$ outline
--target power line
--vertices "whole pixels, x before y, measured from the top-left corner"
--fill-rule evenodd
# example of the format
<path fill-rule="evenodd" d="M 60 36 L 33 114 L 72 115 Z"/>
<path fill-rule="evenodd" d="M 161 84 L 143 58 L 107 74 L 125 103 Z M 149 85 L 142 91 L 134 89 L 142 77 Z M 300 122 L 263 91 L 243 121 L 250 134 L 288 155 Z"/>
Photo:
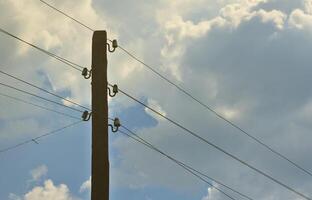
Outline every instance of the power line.
<path fill-rule="evenodd" d="M 173 86 L 181 92 L 183 93 L 202 106 L 206 109 L 213 113 L 214 115 L 223 120 L 236 129 L 247 136 L 279 157 L 285 160 L 292 165 L 298 169 L 312 177 L 312 173 L 308 170 L 304 168 L 287 157 L 274 149 L 256 137 L 252 135 L 234 123 L 223 116 L 215 110 L 206 104 L 201 101 L 185 89 L 175 83 L 168 78 L 163 75 L 152 67 L 141 60 L 127 50 L 121 46 L 119 44 L 119 48 L 135 60 L 140 63 L 162 79 L 164 80 Z"/>
<path fill-rule="evenodd" d="M 4 97 L 12 99 L 16 101 L 24 103 L 30 105 L 43 109 L 49 111 L 65 116 L 75 119 L 81 120 L 80 119 L 80 118 L 74 116 L 61 112 L 55 110 L 39 105 L 32 103 L 16 97 L 14 97 L 10 95 L 5 94 L 1 92 L 0 91 L 0 95 Z"/>
<path fill-rule="evenodd" d="M 228 197 L 229 198 L 233 200 L 235 200 L 235 199 L 220 189 L 204 179 L 200 176 L 195 173 L 186 167 L 181 164 L 180 165 L 177 161 L 176 164 L 177 164 L 186 170 L 190 173 L 206 183 L 213 188 L 217 190 L 221 193 Z M 125 135 L 126 135 L 134 140 L 135 140 L 140 143 L 152 149 L 153 151 L 154 149 L 152 148 L 147 144 L 143 142 L 129 134 L 123 131 L 119 130 L 117 130 L 121 133 Z M 165 156 L 168 158 L 170 157 Z"/>
<path fill-rule="evenodd" d="M 72 17 L 59 9 L 53 6 L 47 2 L 42 0 L 38 0 L 49 7 L 65 16 L 70 19 L 74 21 L 80 25 L 84 27 L 93 32 L 94 32 L 94 29 L 91 28 L 78 20 L 73 17 Z"/>
<path fill-rule="evenodd" d="M 81 120 L 79 121 L 78 121 L 63 127 L 49 132 L 41 135 L 39 136 L 25 141 L 17 144 L 13 146 L 8 147 L 0 150 L 0 153 L 3 153 L 19 147 L 27 144 L 33 142 L 37 143 L 38 139 L 52 135 L 57 133 L 63 130 L 73 126 L 82 122 L 84 121 Z"/>
<path fill-rule="evenodd" d="M 188 168 L 180 163 L 172 159 L 171 158 L 171 157 L 161 153 L 164 156 L 173 161 L 180 166 L 185 169 L 185 170 L 201 180 L 206 183 L 211 187 L 217 190 L 221 193 L 223 194 L 229 198 L 233 200 L 235 200 L 234 198 L 220 189 L 216 186 L 215 186 L 211 183 L 206 180 L 197 174 L 192 171 Z M 149 148 L 158 152 L 159 154 L 160 152 L 153 148 L 147 143 L 141 140 L 140 140 L 133 136 L 121 130 L 117 130 L 121 133 L 142 144 Z"/>
<path fill-rule="evenodd" d="M 49 102 L 56 104 L 60 106 L 65 107 L 77 112 L 81 113 L 84 112 L 80 110 L 69 106 L 67 106 L 58 102 L 48 99 L 44 97 L 42 97 L 40 96 L 26 91 L 15 87 L 10 85 L 5 84 L 0 82 L 0 85 L 4 86 L 11 89 L 21 92 L 25 94 L 27 94 L 46 101 Z"/>
<path fill-rule="evenodd" d="M 186 95 L 199 104 L 211 112 L 219 118 L 223 120 L 233 127 L 235 128 L 259 144 L 267 149 L 274 154 L 283 159 L 298 169 L 312 177 L 312 173 L 308 170 L 304 168 L 284 155 L 271 147 L 256 137 L 252 135 L 233 122 L 229 120 L 225 117 L 209 106 L 201 101 L 185 89 L 172 81 L 168 78 L 163 75 L 152 67 L 141 60 L 133 54 L 131 53 L 120 45 L 118 45 L 119 48 L 135 60 L 140 63 L 162 79 L 164 80 Z M 81 25 L 92 31 L 94 31 L 94 30 L 76 19 L 72 17 L 48 3 L 42 0 L 38 0 L 40 1 L 48 6 Z M 112 42 L 112 40 L 108 39 L 108 40 Z"/>
<path fill-rule="evenodd" d="M 88 110 L 91 111 L 91 109 L 81 105 L 71 100 L 65 98 L 61 96 L 47 90 L 34 84 L 27 81 L 21 79 L 11 74 L 9 74 L 1 70 L 0 69 L 0 73 L 1 73 L 14 79 L 24 83 L 35 88 L 47 93 L 63 100 L 72 104 L 76 105 L 80 107 Z"/>
<path fill-rule="evenodd" d="M 77 70 L 81 72 L 84 67 L 66 59 L 48 51 L 41 48 L 17 36 L 12 34 L 5 30 L 1 28 L 0 27 L 0 32 L 1 32 L 13 38 L 18 40 L 23 43 L 28 45 L 44 53 L 49 56 L 54 58 L 67 65 L 72 68 Z"/>
<path fill-rule="evenodd" d="M 137 134 L 130 130 L 130 129 L 123 125 L 120 126 L 125 129 L 125 130 L 139 139 L 141 141 L 137 141 L 143 144 L 149 148 L 161 154 L 179 165 L 184 168 L 185 167 L 200 175 L 205 177 L 230 190 L 246 198 L 246 199 L 253 200 L 252 198 L 232 188 L 213 178 L 205 174 L 182 162 L 165 153 L 153 145 L 149 142 L 144 139 Z M 132 138 L 129 134 L 122 132 L 124 131 L 118 130 L 122 133 L 127 135 Z M 111 118 L 110 120 L 112 120 Z"/>
<path fill-rule="evenodd" d="M 141 137 L 137 134 L 132 131 L 123 125 L 122 124 L 122 128 L 124 128 L 128 132 L 135 136 L 145 143 L 145 145 L 148 145 L 149 147 L 150 148 L 165 156 L 171 160 L 175 162 L 180 165 L 180 164 L 203 176 L 220 185 L 232 191 L 233 192 L 238 194 L 246 198 L 247 199 L 252 200 L 252 198 L 228 186 L 217 180 L 194 168 L 172 157 L 160 150 L 156 147 Z"/>
<path fill-rule="evenodd" d="M 157 111 L 144 103 L 138 100 L 134 97 L 119 89 L 119 93 L 120 92 L 131 99 L 150 110 L 174 125 L 188 133 L 205 143 L 223 153 L 251 169 L 264 176 L 283 187 L 308 200 L 312 200 L 312 199 L 303 194 L 289 186 L 266 173 L 251 165 L 234 155 L 228 152 L 217 145 L 211 142 L 199 135 L 175 121 Z M 112 86 L 110 83 L 108 85 Z"/>
<path fill-rule="evenodd" d="M 150 66 L 139 59 L 124 48 L 123 47 L 119 45 L 120 48 L 131 57 L 145 66 L 164 80 L 175 87 L 180 91 L 204 107 L 208 110 L 215 114 L 216 116 L 225 121 L 229 124 L 243 133 L 275 154 L 284 159 L 290 163 L 297 168 L 301 170 L 311 176 L 312 176 L 312 173 L 295 163 L 285 156 L 275 150 L 261 141 L 261 140 L 250 134 L 246 131 L 241 128 L 240 127 L 224 117 L 220 114 L 193 96 L 192 94 L 176 84 L 172 81 L 171 81 L 163 75 L 158 72 Z M 83 26 L 91 31 L 95 31 L 79 21 L 60 10 L 54 7 L 46 2 L 42 0 L 38 0 L 40 1 L 48 6 L 74 21 Z M 309 199 L 309 198 L 293 190 L 287 186 L 280 183 L 278 183 L 290 190 L 305 198 Z M 268 175 L 262 174 L 266 177 Z M 276 179 L 275 182 L 277 181 Z"/>
<path fill-rule="evenodd" d="M 84 27 L 92 32 L 96 31 L 95 30 L 95 29 L 92 28 L 84 23 L 83 23 L 79 20 L 71 16 L 63 11 L 59 9 L 47 2 L 43 0 L 39 0 L 39 1 L 47 6 L 63 15 L 68 18 L 72 20 L 80 25 Z M 113 42 L 111 39 L 107 39 L 108 41 Z"/>

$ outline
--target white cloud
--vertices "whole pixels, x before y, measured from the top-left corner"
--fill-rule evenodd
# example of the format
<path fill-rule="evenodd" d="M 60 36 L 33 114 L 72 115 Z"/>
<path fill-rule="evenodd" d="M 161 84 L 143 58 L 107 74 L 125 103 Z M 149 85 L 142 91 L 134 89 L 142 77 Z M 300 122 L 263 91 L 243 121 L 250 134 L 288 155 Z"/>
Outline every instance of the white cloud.
<path fill-rule="evenodd" d="M 310 0 L 304 0 L 303 2 L 304 8 L 302 9 L 296 9 L 292 11 L 289 17 L 289 22 L 290 26 L 294 27 L 298 29 L 305 29 L 309 31 L 311 31 L 312 29 L 312 22 L 311 24 L 312 16 L 312 1 Z"/>
<path fill-rule="evenodd" d="M 24 200 L 43 200 L 41 199 L 50 200 L 74 200 L 75 198 L 71 196 L 71 195 L 67 186 L 63 184 L 59 185 L 60 186 L 55 186 L 52 180 L 47 180 L 44 182 L 44 186 L 40 187 L 40 186 L 34 188 L 30 191 L 24 195 Z"/>
<path fill-rule="evenodd" d="M 225 22 L 224 18 L 219 17 L 206 21 L 202 21 L 197 24 L 195 24 L 191 21 L 184 21 L 181 16 L 174 16 L 173 18 L 165 23 L 165 29 L 169 32 L 176 32 L 177 36 L 177 39 L 180 40 L 191 38 L 197 38 L 201 37 L 207 33 L 211 28 L 213 26 L 223 26 Z M 169 41 L 169 44 L 173 42 Z"/>
<path fill-rule="evenodd" d="M 165 67 L 163 67 L 164 71 L 169 70 L 172 75 L 180 82 L 183 82 L 184 78 L 179 66 L 183 64 L 181 61 L 185 56 L 186 48 L 195 40 L 207 36 L 211 30 L 221 29 L 227 31 L 238 28 L 239 25 L 244 22 L 249 21 L 254 18 L 259 17 L 263 23 L 271 23 L 278 29 L 283 29 L 285 21 L 287 17 L 282 11 L 276 10 L 266 11 L 262 9 L 256 10 L 253 9 L 261 3 L 268 2 L 265 0 L 246 0 L 242 1 L 239 1 L 235 3 L 229 3 L 222 7 L 216 15 L 207 19 L 200 19 L 196 24 L 195 21 L 184 19 L 186 13 L 171 6 L 164 9 L 160 10 L 156 18 L 163 33 L 166 40 L 165 45 L 161 48 L 162 61 Z M 195 9 L 200 5 L 205 7 L 208 1 L 200 1 L 193 5 L 188 5 L 188 2 L 184 2 L 182 5 Z"/>
<path fill-rule="evenodd" d="M 221 196 L 220 192 L 218 191 L 214 188 L 209 187 L 208 190 L 208 191 L 207 195 L 202 198 L 201 200 L 220 200 L 222 199 Z"/>
<path fill-rule="evenodd" d="M 298 29 L 307 29 L 311 31 L 312 27 L 311 18 L 312 20 L 312 15 L 306 13 L 302 10 L 301 9 L 297 9 L 293 11 L 289 17 L 289 22 L 290 26 L 292 26 Z"/>
<path fill-rule="evenodd" d="M 80 192 L 91 191 L 91 175 L 90 178 L 82 184 L 80 188 Z"/>
<path fill-rule="evenodd" d="M 304 2 L 304 9 L 306 13 L 311 14 L 312 14 L 312 1 L 310 0 L 304 0 L 303 4 Z"/>
<path fill-rule="evenodd" d="M 289 13 L 281 10 L 276 5 L 282 5 L 284 1 L 274 0 L 274 4 L 270 1 L 228 1 L 211 16 L 199 8 L 198 4 L 211 6 L 207 0 L 191 6 L 185 1 L 175 10 L 169 3 L 167 7 L 160 7 L 155 18 L 162 38 L 159 54 L 148 51 L 143 57 L 152 54 L 165 66 L 157 68 L 191 92 L 201 100 L 250 133 L 307 168 L 311 168 L 312 164 L 307 159 L 311 150 L 307 141 L 309 128 L 308 123 L 300 124 L 309 117 L 298 117 L 298 110 L 302 111 L 302 106 L 311 100 L 311 95 L 306 93 L 311 73 L 309 52 L 311 36 L 303 29 L 294 31 L 293 26 L 290 22 L 295 8 L 303 14 L 295 23 L 301 25 L 304 17 L 310 15 L 305 7 L 293 7 Z M 311 181 L 290 166 L 280 169 L 281 161 L 217 118 L 189 99 L 158 79 L 154 79 L 142 70 L 143 75 L 140 83 L 136 75 L 125 87 L 133 93 L 157 101 L 155 107 L 161 105 L 167 116 L 174 119 L 204 137 L 223 147 L 256 166 L 271 173 L 276 177 L 290 183 L 309 195 Z M 282 199 L 293 199 L 292 194 L 284 191 L 263 177 L 254 174 L 245 168 L 188 136 L 161 121 L 156 127 L 137 131 L 138 134 L 180 159 L 185 160 L 211 175 L 236 188 L 241 188 L 244 193 L 251 194 L 260 199 L 275 197 Z M 160 186 L 183 190 L 190 190 L 200 184 L 150 152 L 127 139 L 118 139 L 114 145 L 120 152 L 119 163 L 113 171 L 114 183 L 124 186 L 135 185 L 139 187 L 152 186 Z M 207 199 L 217 195 L 217 191 L 210 189 Z M 208 26 L 215 19 L 218 23 Z M 152 62 L 157 63 L 154 59 L 146 59 Z M 307 18 L 304 23 L 312 21 Z M 147 176 L 138 176 L 143 173 Z"/>
<path fill-rule="evenodd" d="M 180 1 L 164 0 L 151 2 L 141 1 L 126 1 L 122 7 L 114 1 L 99 1 L 81 0 L 73 2 L 57 0 L 56 5 L 64 10 L 70 8 L 73 15 L 80 19 L 89 19 L 87 23 L 92 25 L 109 23 L 108 29 L 118 30 L 119 42 L 157 69 L 189 90 L 197 97 L 248 131 L 307 168 L 312 168 L 312 164 L 309 158 L 311 136 L 309 118 L 311 97 L 308 84 L 311 78 L 310 56 L 311 38 L 311 1 L 304 1 L 303 7 L 292 7 L 289 12 L 280 10 L 277 5 L 292 4 L 283 0 L 266 1 L 256 0 L 218 0 Z M 274 157 L 200 107 L 157 78 L 144 68 L 117 50 L 109 56 L 109 78 L 136 97 L 147 98 L 148 104 L 203 136 L 259 167 L 290 183 L 301 190 L 309 194 L 311 182 L 308 178 Z M 260 199 L 272 199 L 277 196 L 281 199 L 294 199 L 293 196 L 260 176 L 254 174 L 243 167 L 174 128 L 160 120 L 156 127 L 141 130 L 137 133 L 181 160 L 194 164 L 199 169 Z M 86 66 L 90 65 L 90 33 L 40 4 L 24 3 L 11 0 L 1 3 L 1 18 L 6 27 L 24 37 L 49 49 Z M 144 148 L 124 138 L 118 138 L 112 147 L 118 149 L 118 161 L 112 170 L 112 181 L 118 185 L 134 188 L 150 186 L 171 188 L 187 191 L 194 190 L 200 183 L 172 165 Z M 80 74 L 76 74 L 60 64 L 37 54 L 21 45 L 14 46 L 12 41 L 0 40 L 7 48 L 3 53 L 5 62 L 22 66 L 39 66 L 29 68 L 22 73 L 30 80 L 37 80 L 40 85 L 51 87 L 54 91 L 68 93 L 68 98 L 84 103 L 89 104 L 89 82 L 82 81 Z M 24 128 L 28 121 L 23 118 L 32 111 L 26 110 L 22 113 L 8 113 L 9 108 L 5 107 L 0 115 L 1 119 L 5 118 L 21 120 L 20 126 Z M 119 95 L 112 100 L 120 109 L 132 106 L 126 98 Z M 216 190 L 208 189 L 206 199 L 219 198 Z M 32 73 L 42 68 L 45 76 Z M 81 190 L 87 189 L 89 185 L 88 180 L 81 186 Z M 29 132 L 38 132 L 36 124 L 32 123 L 33 128 Z M 19 68 L 8 68 L 14 72 L 20 72 Z M 60 186 L 53 185 L 56 191 L 60 191 Z M 94 10 L 93 6 L 102 6 L 101 9 Z M 9 16 L 15 16 L 9 25 Z M 41 186 L 42 191 L 48 190 L 46 186 Z M 35 116 L 46 116 L 37 112 Z M 59 29 L 61 23 L 64 28 Z"/>
<path fill-rule="evenodd" d="M 11 200 L 43 200 L 41 199 L 50 200 L 81 200 L 81 199 L 77 197 L 71 192 L 66 184 L 61 184 L 57 185 L 50 179 L 48 179 L 44 181 L 42 185 L 33 186 L 33 188 L 21 195 L 13 194 L 15 193 L 10 193 L 8 197 Z M 30 181 L 36 181 L 37 183 L 41 179 L 47 174 L 48 170 L 47 166 L 43 165 L 41 165 L 36 168 L 32 170 L 31 171 L 32 180 Z M 90 176 L 89 180 L 85 181 L 81 186 L 79 191 L 80 193 L 91 190 L 91 178 Z"/>
<path fill-rule="evenodd" d="M 147 102 L 147 106 L 148 106 L 154 109 L 161 114 L 165 116 L 166 116 L 166 113 L 156 100 L 150 99 L 148 99 Z M 152 116 L 154 118 L 158 120 L 164 120 L 163 118 L 153 112 L 147 108 L 145 108 L 145 112 Z"/>
<path fill-rule="evenodd" d="M 32 180 L 34 181 L 38 181 L 43 177 L 47 175 L 48 169 L 46 165 L 41 165 L 36 168 L 32 170 L 31 170 L 30 174 L 31 172 Z"/>
<path fill-rule="evenodd" d="M 47 50 L 55 53 L 84 66 L 90 68 L 91 50 L 90 46 L 92 33 L 44 5 L 38 1 L 18 1 L 10 0 L 1 3 L 2 9 L 11 11 L 1 14 L 2 24 L 7 24 L 4 28 L 10 32 L 19 36 L 30 42 L 35 44 Z M 61 92 L 65 90 L 70 90 L 70 97 L 80 103 L 90 103 L 89 90 L 90 85 L 83 78 L 80 72 L 72 70 L 65 65 L 46 56 L 45 60 L 39 64 L 33 56 L 31 62 L 24 62 L 24 68 L 29 68 L 35 70 L 43 70 L 48 76 L 53 89 L 57 92 Z M 81 18 L 88 19 L 86 23 L 95 28 L 95 24 L 105 26 L 105 21 L 97 15 L 96 11 L 93 9 L 91 0 L 79 0 L 74 2 L 55 1 L 51 3 L 63 10 L 70 8 L 71 15 Z M 15 52 L 18 52 L 18 60 L 22 60 L 31 56 L 36 50 L 17 41 L 17 46 Z M 14 18 L 10 18 L 10 24 L 5 23 L 4 19 L 10 16 L 14 16 Z M 31 73 L 34 80 L 38 79 L 35 73 Z M 14 44 L 14 39 L 4 38 L 8 40 Z"/>
<path fill-rule="evenodd" d="M 230 119 L 230 120 L 239 118 L 239 114 L 240 114 L 239 110 L 229 108 L 223 107 L 217 109 L 218 113 L 219 113 L 223 116 L 225 116 L 225 118 Z"/>
<path fill-rule="evenodd" d="M 51 9 L 39 1 L 19 1 L 9 0 L 0 2 L 1 11 L 0 18 L 1 27 L 9 32 L 22 38 L 27 41 L 90 69 L 91 61 L 91 50 L 92 32 L 84 28 L 56 12 Z M 0 32 L 0 38 L 2 46 L 0 56 L 2 61 L 0 69 L 53 92 L 84 105 L 90 105 L 90 81 L 85 79 L 81 76 L 81 72 L 77 71 L 30 47 Z M 40 109 L 13 101 L 9 101 L 1 96 L 0 103 L 7 106 L 0 111 L 0 117 L 5 125 L 0 127 L 2 133 L 0 138 L 8 139 L 3 143 L 12 144 L 7 141 L 12 140 L 27 138 L 47 131 L 53 129 L 58 128 L 69 120 L 59 116 L 54 120 L 50 120 L 54 115 Z M 79 0 L 74 2 L 66 1 L 54 1 L 50 3 L 67 12 L 69 12 L 68 8 L 70 8 L 70 14 L 78 18 L 87 19 L 86 23 L 94 28 L 103 26 L 107 28 L 105 21 L 108 21 L 100 17 L 93 7 L 91 0 Z M 20 87 L 39 95 L 44 95 L 37 90 L 33 90 L 5 76 L 1 75 L 1 81 Z M 1 87 L 1 91 L 20 97 L 36 104 L 39 100 Z M 49 103 L 44 103 L 40 100 L 39 104 L 61 112 L 61 108 Z M 66 105 L 68 103 L 58 99 L 52 99 Z M 114 31 L 110 29 L 110 36 L 114 35 Z M 51 98 L 51 96 L 45 96 Z"/>
<path fill-rule="evenodd" d="M 46 180 L 43 186 L 37 186 L 35 187 L 31 190 L 21 197 L 18 196 L 14 194 L 9 194 L 9 198 L 13 200 L 47 200 L 78 200 L 78 198 L 74 197 L 70 192 L 68 188 L 65 184 L 55 185 L 54 184 L 52 180 Z"/>
<path fill-rule="evenodd" d="M 273 22 L 275 26 L 279 29 L 283 29 L 284 27 L 284 23 L 287 17 L 283 12 L 277 10 L 273 10 L 268 12 L 263 10 L 258 10 L 260 11 L 256 12 L 256 15 L 261 17 L 263 23 L 266 23 Z"/>

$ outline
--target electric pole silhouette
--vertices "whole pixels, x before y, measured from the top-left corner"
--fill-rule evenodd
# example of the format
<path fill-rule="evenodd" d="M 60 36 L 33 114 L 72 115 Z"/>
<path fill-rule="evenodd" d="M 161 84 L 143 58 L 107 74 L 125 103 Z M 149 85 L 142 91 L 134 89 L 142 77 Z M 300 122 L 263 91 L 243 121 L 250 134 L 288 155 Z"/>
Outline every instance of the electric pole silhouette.
<path fill-rule="evenodd" d="M 107 91 L 107 35 L 106 31 L 96 31 L 93 33 L 92 46 L 92 114 L 92 148 L 91 187 L 91 200 L 109 200 L 109 177 L 108 134 L 108 114 Z"/>

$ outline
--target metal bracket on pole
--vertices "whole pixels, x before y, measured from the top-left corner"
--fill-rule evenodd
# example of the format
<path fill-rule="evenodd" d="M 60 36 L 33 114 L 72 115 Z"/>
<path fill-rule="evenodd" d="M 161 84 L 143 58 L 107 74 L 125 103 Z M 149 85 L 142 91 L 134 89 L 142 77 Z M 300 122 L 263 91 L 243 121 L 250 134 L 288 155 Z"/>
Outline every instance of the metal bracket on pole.
<path fill-rule="evenodd" d="M 111 129 L 112 132 L 117 132 L 118 130 L 121 125 L 119 118 L 115 118 L 114 121 L 113 126 L 112 124 L 108 124 L 108 125 Z"/>
<path fill-rule="evenodd" d="M 116 51 L 115 50 L 118 46 L 117 40 L 110 41 L 112 42 L 112 50 L 110 44 L 111 43 L 106 42 L 108 43 L 106 43 L 108 47 L 108 51 L 112 53 L 112 52 Z"/>
<path fill-rule="evenodd" d="M 82 120 L 85 121 L 89 121 L 91 117 L 92 113 L 93 112 L 84 111 L 82 115 Z"/>
<path fill-rule="evenodd" d="M 87 68 L 83 68 L 82 72 L 82 76 L 86 79 L 89 79 L 90 78 L 92 74 L 92 70 L 88 70 Z"/>
<path fill-rule="evenodd" d="M 111 90 L 110 87 L 107 87 L 110 98 L 111 97 L 117 96 L 116 95 L 118 92 L 118 87 L 115 83 L 112 87 L 112 91 Z M 111 92 L 112 92 L 114 93 L 112 94 Z"/>

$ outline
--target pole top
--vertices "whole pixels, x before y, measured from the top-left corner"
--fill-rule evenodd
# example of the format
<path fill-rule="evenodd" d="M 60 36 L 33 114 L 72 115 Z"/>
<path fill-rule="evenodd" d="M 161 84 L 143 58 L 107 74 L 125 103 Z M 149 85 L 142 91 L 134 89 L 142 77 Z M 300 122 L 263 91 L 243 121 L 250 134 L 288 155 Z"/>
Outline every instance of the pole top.
<path fill-rule="evenodd" d="M 107 32 L 104 30 L 97 30 L 95 31 L 94 31 L 93 35 L 93 39 L 105 39 L 106 41 L 107 36 Z"/>

